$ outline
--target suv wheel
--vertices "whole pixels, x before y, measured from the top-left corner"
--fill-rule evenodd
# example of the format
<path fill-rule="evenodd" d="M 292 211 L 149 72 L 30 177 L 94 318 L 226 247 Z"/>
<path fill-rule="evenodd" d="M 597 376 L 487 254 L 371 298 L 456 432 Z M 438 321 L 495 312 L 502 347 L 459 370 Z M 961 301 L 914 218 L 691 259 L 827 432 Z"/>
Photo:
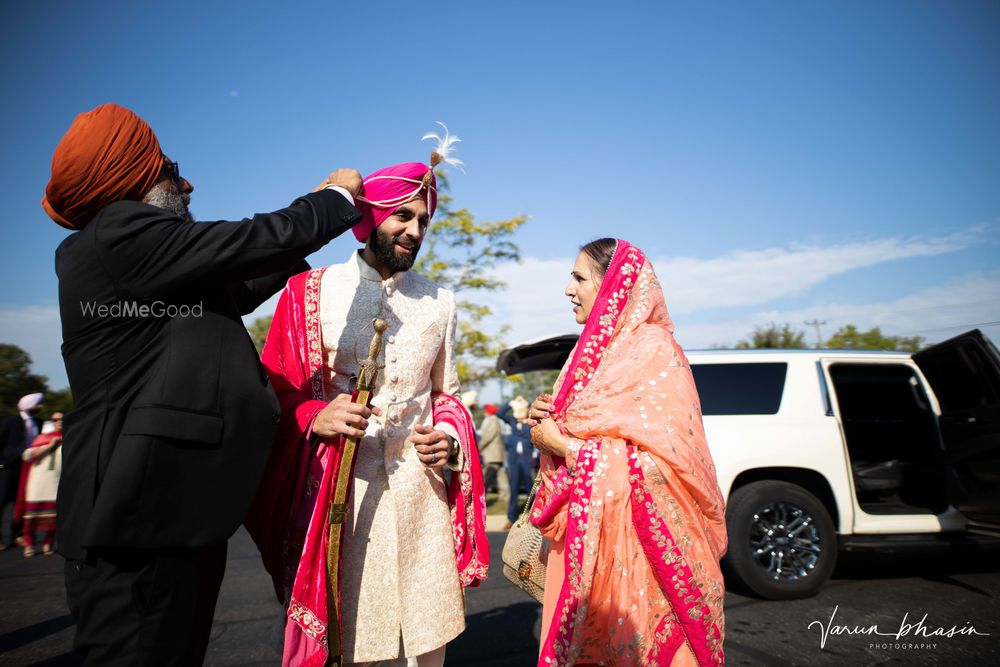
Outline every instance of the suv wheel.
<path fill-rule="evenodd" d="M 736 582 L 760 597 L 773 600 L 803 598 L 815 594 L 833 572 L 838 548 L 834 525 L 824 505 L 813 495 L 801 487 L 781 481 L 758 481 L 739 488 L 730 495 L 727 510 L 727 526 L 729 537 L 729 549 L 722 562 L 727 572 Z"/>

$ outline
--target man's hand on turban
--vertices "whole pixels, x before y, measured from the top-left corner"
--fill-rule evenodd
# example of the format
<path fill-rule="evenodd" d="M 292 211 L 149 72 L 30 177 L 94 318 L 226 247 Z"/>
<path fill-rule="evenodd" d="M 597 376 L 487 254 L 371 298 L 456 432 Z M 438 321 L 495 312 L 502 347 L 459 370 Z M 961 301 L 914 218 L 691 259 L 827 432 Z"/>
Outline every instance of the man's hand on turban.
<path fill-rule="evenodd" d="M 348 191 L 352 197 L 356 197 L 360 192 L 362 185 L 362 179 L 360 174 L 357 170 L 341 168 L 333 172 L 313 190 L 318 191 L 329 186 L 338 186 Z"/>

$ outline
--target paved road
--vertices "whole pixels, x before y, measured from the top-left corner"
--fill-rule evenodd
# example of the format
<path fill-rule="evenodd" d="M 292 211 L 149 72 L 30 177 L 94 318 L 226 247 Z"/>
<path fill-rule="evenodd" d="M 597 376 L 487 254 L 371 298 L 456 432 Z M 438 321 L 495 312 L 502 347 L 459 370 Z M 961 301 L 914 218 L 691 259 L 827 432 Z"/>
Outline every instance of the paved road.
<path fill-rule="evenodd" d="M 1000 665 L 1000 555 L 995 553 L 971 557 L 895 558 L 844 556 L 832 581 L 813 599 L 788 602 L 767 602 L 729 592 L 726 598 L 727 625 L 726 652 L 728 665 L 781 667 L 787 665 Z M 18 552 L 0 552 L 0 665 L 75 665 L 69 650 L 73 628 L 63 598 L 61 557 L 23 559 Z M 271 642 L 280 612 L 250 539 L 241 531 L 230 543 L 228 568 L 219 603 L 206 663 L 212 665 L 275 665 L 279 660 Z M 468 595 L 468 630 L 447 648 L 449 666 L 514 667 L 535 665 L 540 607 L 506 582 L 495 567 L 488 582 Z M 973 628 L 990 636 L 917 637 L 914 630 L 902 638 L 838 634 L 838 628 L 876 627 L 882 633 L 898 632 L 905 613 L 909 624 L 915 624 L 927 613 L 926 631 Z M 490 533 L 494 564 L 498 563 L 503 533 Z M 819 624 L 808 627 L 815 620 L 832 627 L 822 650 Z"/>

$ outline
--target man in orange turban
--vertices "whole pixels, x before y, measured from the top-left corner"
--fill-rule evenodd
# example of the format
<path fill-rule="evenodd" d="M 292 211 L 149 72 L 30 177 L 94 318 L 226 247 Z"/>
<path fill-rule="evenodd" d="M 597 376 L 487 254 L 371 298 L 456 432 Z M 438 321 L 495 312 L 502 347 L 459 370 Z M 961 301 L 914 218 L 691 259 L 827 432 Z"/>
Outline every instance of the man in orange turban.
<path fill-rule="evenodd" d="M 77 117 L 53 154 L 51 179 L 41 204 L 50 217 L 62 226 L 75 230 L 85 227 L 106 204 L 123 200 L 140 201 L 159 179 L 163 166 L 163 155 L 158 141 L 150 126 L 132 111 L 113 103 L 107 103 Z"/>
<path fill-rule="evenodd" d="M 202 664 L 226 561 L 226 542 L 243 520 L 260 481 L 280 417 L 279 404 L 241 319 L 284 285 L 290 276 L 309 269 L 303 258 L 362 219 L 353 204 L 362 184 L 359 172 L 344 169 L 333 172 L 318 188 L 281 210 L 238 222 L 193 222 L 187 207 L 193 187 L 163 154 L 151 128 L 133 112 L 111 103 L 78 116 L 54 152 L 51 177 L 42 206 L 57 223 L 73 230 L 56 251 L 64 358 L 76 408 L 66 416 L 62 475 L 58 492 L 59 552 L 66 557 L 67 598 L 77 625 L 74 647 L 87 664 Z"/>

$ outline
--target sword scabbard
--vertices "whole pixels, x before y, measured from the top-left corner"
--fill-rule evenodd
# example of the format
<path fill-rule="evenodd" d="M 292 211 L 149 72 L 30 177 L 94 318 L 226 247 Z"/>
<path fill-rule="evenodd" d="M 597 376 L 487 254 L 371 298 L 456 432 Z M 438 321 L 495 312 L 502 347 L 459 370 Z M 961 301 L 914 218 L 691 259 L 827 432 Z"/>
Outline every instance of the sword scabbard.
<path fill-rule="evenodd" d="M 328 547 L 326 555 L 327 585 L 327 613 L 328 667 L 341 667 L 343 660 L 343 646 L 340 628 L 339 595 L 340 587 L 340 549 L 344 524 L 349 514 L 348 499 L 351 491 L 354 459 L 360 440 L 352 438 L 345 438 L 338 471 L 328 509 Z M 370 407 L 378 375 L 378 358 L 382 345 L 382 337 L 387 327 L 385 320 L 377 319 L 373 321 L 375 333 L 369 346 L 369 356 L 361 365 L 356 389 L 352 393 L 352 402 Z"/>

